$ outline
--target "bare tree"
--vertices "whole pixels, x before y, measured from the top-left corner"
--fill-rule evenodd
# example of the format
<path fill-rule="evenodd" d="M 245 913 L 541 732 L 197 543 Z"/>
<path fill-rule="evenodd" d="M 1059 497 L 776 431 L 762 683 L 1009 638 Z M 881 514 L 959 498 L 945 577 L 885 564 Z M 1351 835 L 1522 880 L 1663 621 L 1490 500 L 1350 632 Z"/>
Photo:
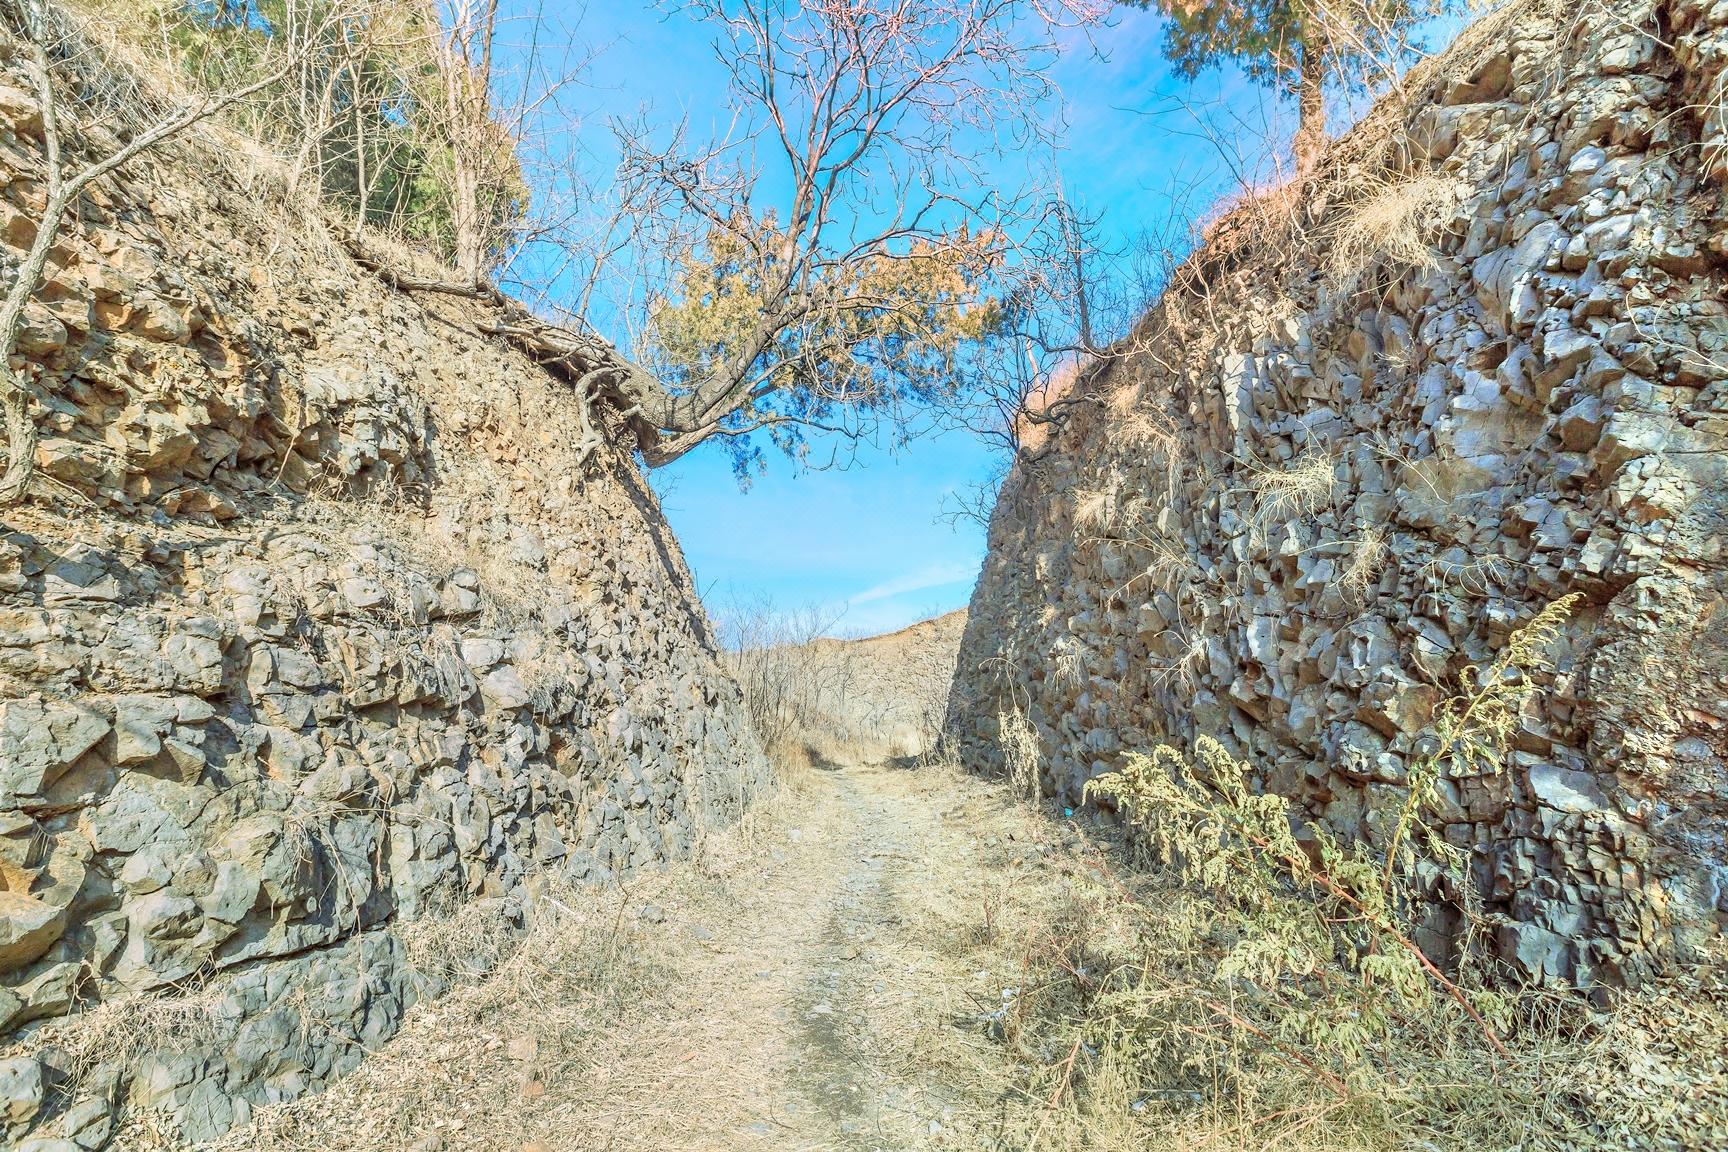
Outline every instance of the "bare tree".
<path fill-rule="evenodd" d="M 0 508 L 18 503 L 26 494 L 33 472 L 36 438 L 31 389 L 11 366 L 26 308 L 38 287 L 65 219 L 91 184 L 219 111 L 279 81 L 293 65 L 290 59 L 258 80 L 223 93 L 207 95 L 159 116 L 109 153 L 92 157 L 86 152 L 75 166 L 67 168 L 67 150 L 53 72 L 56 57 L 77 52 L 78 32 L 48 0 L 5 0 L 0 9 L 8 31 L 22 43 L 21 63 L 31 78 L 39 106 L 44 168 L 41 181 L 44 196 L 33 239 L 0 304 L 0 419 L 4 420 L 7 458 L 5 470 L 0 475 Z"/>
<path fill-rule="evenodd" d="M 438 100 L 428 104 L 440 112 L 451 164 L 451 216 L 453 263 L 462 282 L 477 283 L 487 263 L 487 251 L 498 234 L 497 219 L 509 213 L 512 177 L 516 170 L 516 136 L 498 114 L 494 72 L 494 50 L 499 28 L 500 0 L 424 0 L 426 27 L 438 30 L 432 44 Z"/>
<path fill-rule="evenodd" d="M 1099 19 L 1108 6 L 1095 0 L 691 0 L 681 8 L 716 29 L 715 49 L 731 80 L 730 127 L 715 140 L 694 143 L 694 131 L 621 127 L 628 221 L 600 232 L 640 274 L 635 295 L 644 323 L 628 354 L 573 315 L 549 322 L 479 286 L 505 313 L 489 327 L 567 372 L 591 413 L 599 405 L 621 414 L 648 464 L 665 464 L 715 436 L 736 443 L 759 429 L 795 451 L 807 426 L 859 437 L 904 425 L 909 413 L 953 393 L 979 341 L 999 316 L 995 290 L 1024 238 L 1039 228 L 1047 196 L 1038 173 L 1012 178 L 1013 164 L 1044 152 L 1054 31 Z M 602 440 L 601 420 L 588 420 L 587 447 Z"/>
<path fill-rule="evenodd" d="M 340 0 L 339 18 L 318 23 L 310 18 L 332 0 L 289 0 L 286 14 L 236 36 L 203 9 L 177 13 L 163 23 L 200 48 L 202 70 L 221 73 L 224 60 L 246 69 L 251 45 L 264 44 L 291 53 L 300 61 L 286 82 L 246 108 L 251 131 L 288 158 L 291 184 L 318 193 L 330 208 L 350 217 L 346 243 L 367 259 L 376 260 L 377 239 L 419 247 L 452 268 L 451 287 L 473 291 L 484 277 L 500 275 L 519 251 L 542 243 L 571 227 L 573 199 L 592 193 L 587 176 L 566 162 L 576 156 L 581 124 L 564 107 L 564 93 L 581 79 L 591 59 L 577 32 L 582 10 L 562 9 L 556 21 L 535 4 L 521 10 L 492 0 Z"/>
<path fill-rule="evenodd" d="M 763 747 L 778 761 L 797 754 L 814 739 L 840 743 L 859 734 L 843 728 L 842 718 L 856 678 L 852 649 L 825 639 L 841 619 L 841 612 L 810 605 L 784 612 L 766 595 L 747 597 L 735 593 L 722 603 L 719 619 L 724 662 L 743 690 L 746 710 Z"/>
<path fill-rule="evenodd" d="M 1109 366 L 1149 350 L 1149 332 L 1139 323 L 1159 295 L 1174 264 L 1187 252 L 1194 235 L 1174 212 L 1165 233 L 1106 243 L 1101 238 L 1100 220 L 1058 190 L 1045 201 L 1042 212 L 1016 248 L 1014 263 L 998 276 L 999 316 L 979 348 L 965 394 L 945 413 L 946 420 L 1001 448 L 1007 457 L 1036 462 L 1051 449 L 1061 429 L 1080 408 L 1105 401 Z M 986 521 L 999 474 L 982 491 L 951 502 L 947 518 Z"/>

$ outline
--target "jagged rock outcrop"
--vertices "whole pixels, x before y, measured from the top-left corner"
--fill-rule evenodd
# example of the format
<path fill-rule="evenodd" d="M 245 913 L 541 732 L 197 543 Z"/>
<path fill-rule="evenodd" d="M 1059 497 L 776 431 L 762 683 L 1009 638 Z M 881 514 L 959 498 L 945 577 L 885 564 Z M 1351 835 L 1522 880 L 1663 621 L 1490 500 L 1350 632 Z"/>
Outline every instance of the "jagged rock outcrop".
<path fill-rule="evenodd" d="M 1697 0 L 1615 1 L 1585 8 L 1518 2 L 1486 19 L 1341 141 L 1313 179 L 1254 199 L 1217 223 L 1122 354 L 1081 379 L 1074 416 L 1045 450 L 1023 454 L 1000 494 L 947 718 L 947 737 L 973 768 L 999 769 L 998 720 L 1020 709 L 1040 737 L 1045 791 L 1078 800 L 1084 782 L 1135 749 L 1219 736 L 1257 767 L 1256 781 L 1344 835 L 1384 843 L 1437 705 L 1543 606 L 1573 592 L 1584 597 L 1499 770 L 1442 780 L 1444 836 L 1471 853 L 1497 951 L 1527 979 L 1583 985 L 1634 981 L 1728 919 L 1728 557 L 1728 198 L 1723 86 L 1728 53 L 1728 5 Z M 1456 922 L 1436 895 L 1430 941 L 1438 946 Z"/>
<path fill-rule="evenodd" d="M 261 1104 L 316 1090 L 391 1036 L 415 1001 L 439 991 L 441 976 L 418 971 L 403 944 L 402 927 L 478 900 L 495 903 L 500 927 L 539 882 L 599 880 L 684 854 L 705 824 L 734 815 L 764 781 L 765 765 L 656 501 L 624 452 L 575 453 L 580 420 L 563 383 L 478 329 L 472 301 L 397 293 L 351 261 L 237 142 L 213 128 L 140 159 L 93 189 L 58 244 L 14 363 L 39 397 L 39 499 L 6 513 L 0 536 L 0 1036 L 0 1140 L 107 1142 L 121 1107 L 148 1113 L 183 1141 L 212 1139 Z M 40 113 L 20 77 L 0 69 L 0 232 L 15 262 L 41 204 Z M 109 143 L 107 127 L 75 125 L 72 148 Z M 197 1027 L 152 1030 L 179 1002 Z"/>

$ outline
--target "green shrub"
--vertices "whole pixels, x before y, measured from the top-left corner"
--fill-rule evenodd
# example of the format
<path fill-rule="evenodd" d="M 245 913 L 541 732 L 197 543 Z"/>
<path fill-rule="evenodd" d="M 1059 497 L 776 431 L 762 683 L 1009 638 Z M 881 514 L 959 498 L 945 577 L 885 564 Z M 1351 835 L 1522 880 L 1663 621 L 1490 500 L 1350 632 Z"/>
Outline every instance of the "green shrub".
<path fill-rule="evenodd" d="M 245 0 L 241 3 L 171 3 L 139 6 L 98 0 L 95 17 L 118 32 L 139 54 L 169 70 L 174 85 L 211 93 L 247 86 L 294 62 L 282 79 L 230 111 L 228 119 L 282 159 L 294 184 L 313 190 L 334 215 L 355 231 L 371 229 L 423 250 L 448 265 L 457 261 L 455 136 L 495 138 L 498 146 L 485 152 L 476 198 L 489 261 L 500 258 L 525 214 L 528 196 L 515 144 L 490 108 L 483 128 L 454 126 L 445 86 L 449 69 L 463 67 L 448 50 L 447 30 L 437 25 L 434 8 L 407 0 Z"/>

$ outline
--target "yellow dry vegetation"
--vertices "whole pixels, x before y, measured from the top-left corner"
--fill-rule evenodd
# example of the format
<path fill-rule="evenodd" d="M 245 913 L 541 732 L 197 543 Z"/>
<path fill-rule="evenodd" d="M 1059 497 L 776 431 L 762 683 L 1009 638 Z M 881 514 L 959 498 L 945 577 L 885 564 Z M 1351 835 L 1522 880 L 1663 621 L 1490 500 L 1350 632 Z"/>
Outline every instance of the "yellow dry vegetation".
<path fill-rule="evenodd" d="M 1681 1139 L 1728 1123 L 1728 1028 L 1720 977 L 1624 997 L 1611 1015 L 1573 997 L 1543 997 L 1495 1055 L 1456 1013 L 1407 1016 L 1358 1069 L 1342 1073 L 1333 1048 L 1270 1030 L 1257 1005 L 1218 974 L 1239 938 L 1221 930 L 1216 895 L 1169 872 L 1135 866 L 1115 836 L 942 764 L 915 770 L 856 764 L 808 769 L 739 829 L 709 838 L 698 858 L 602 891 L 534 886 L 524 935 L 508 935 L 481 905 L 411 929 L 406 942 L 418 965 L 457 981 L 449 996 L 415 1009 L 401 1035 L 324 1093 L 268 1109 L 219 1145 L 220 1152 L 354 1152 L 384 1149 L 708 1152 L 715 1150 L 1019 1149 L 1177 1152 L 1457 1149 L 1588 1149 L 1713 1146 Z M 135 1113 L 120 1148 L 157 1148 L 148 1111 Z"/>

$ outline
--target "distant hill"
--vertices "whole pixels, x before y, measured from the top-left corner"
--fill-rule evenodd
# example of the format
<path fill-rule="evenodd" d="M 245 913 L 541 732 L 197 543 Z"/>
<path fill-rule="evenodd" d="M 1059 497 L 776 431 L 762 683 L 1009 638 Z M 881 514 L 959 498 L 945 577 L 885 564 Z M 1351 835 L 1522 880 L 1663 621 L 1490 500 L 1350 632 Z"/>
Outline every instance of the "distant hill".
<path fill-rule="evenodd" d="M 884 759 L 924 755 L 933 750 L 940 730 L 968 612 L 962 609 L 879 636 L 850 640 L 822 639 L 807 646 L 832 671 L 843 686 L 825 706 L 836 732 L 862 759 Z"/>

